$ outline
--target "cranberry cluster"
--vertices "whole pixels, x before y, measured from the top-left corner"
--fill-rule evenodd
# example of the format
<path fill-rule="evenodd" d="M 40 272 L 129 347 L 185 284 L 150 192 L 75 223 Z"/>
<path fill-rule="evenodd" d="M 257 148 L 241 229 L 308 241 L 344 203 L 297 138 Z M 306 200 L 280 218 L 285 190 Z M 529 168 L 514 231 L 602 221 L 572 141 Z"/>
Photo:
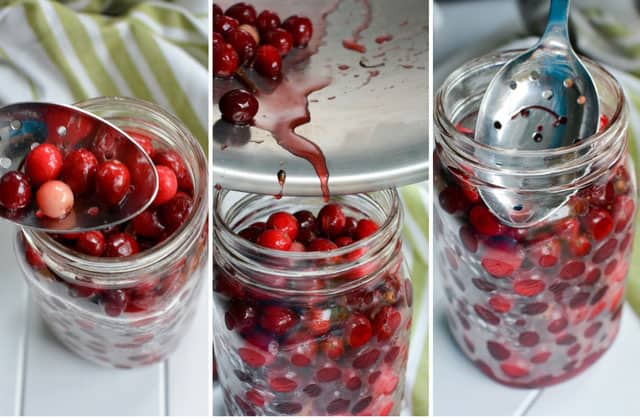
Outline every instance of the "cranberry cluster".
<path fill-rule="evenodd" d="M 461 348 L 485 373 L 504 383 L 520 386 L 544 386 L 561 381 L 576 374 L 594 362 L 612 343 L 618 328 L 626 276 L 628 272 L 636 206 L 635 184 L 630 175 L 630 169 L 624 159 L 613 167 L 609 173 L 589 186 L 576 191 L 564 208 L 556 212 L 562 216 L 526 229 L 517 229 L 502 224 L 492 213 L 465 174 L 442 165 L 438 149 L 434 161 L 438 208 L 436 220 L 439 254 L 443 263 L 445 289 L 449 303 L 449 320 L 453 333 Z"/>
<path fill-rule="evenodd" d="M 215 77 L 228 78 L 232 76 L 243 66 L 251 67 L 259 74 L 270 79 L 277 79 L 281 76 L 283 67 L 282 57 L 286 56 L 294 47 L 305 48 L 313 35 L 313 26 L 310 18 L 293 15 L 282 22 L 279 16 L 273 11 L 265 10 L 258 14 L 253 6 L 246 3 L 233 4 L 224 14 L 221 8 L 213 3 L 213 71 Z M 258 102 L 252 93 L 241 89 L 228 91 L 220 100 L 219 107 L 225 120 L 234 124 L 243 125 L 250 123 L 258 111 Z"/>
<path fill-rule="evenodd" d="M 306 285 L 294 284 L 297 280 L 282 278 L 256 278 L 250 280 L 282 289 L 295 288 L 316 291 L 298 300 L 278 292 L 251 286 L 230 268 L 216 265 L 214 281 L 216 313 L 222 328 L 226 328 L 216 346 L 218 371 L 225 393 L 226 404 L 233 414 L 370 415 L 386 415 L 399 410 L 404 369 L 406 365 L 409 329 L 411 324 L 411 283 L 403 274 L 399 249 L 389 267 L 361 267 L 335 279 L 308 279 Z M 379 228 L 372 219 L 347 217 L 339 204 L 326 204 L 315 217 L 311 211 L 302 210 L 295 213 L 275 212 L 264 222 L 256 222 L 239 232 L 240 236 L 263 247 L 290 252 L 329 252 L 354 243 L 375 233 Z M 372 280 L 352 290 L 334 296 L 322 294 L 328 288 L 359 280 L 372 275 Z M 365 253 L 363 249 L 357 249 L 345 258 L 356 260 Z M 333 258 L 328 257 L 317 261 L 337 264 Z"/>
<path fill-rule="evenodd" d="M 191 177 L 181 156 L 173 150 L 155 150 L 153 139 L 139 132 L 128 132 L 130 136 L 144 149 L 153 160 L 158 174 L 159 188 L 157 197 L 149 208 L 129 222 L 100 231 L 90 231 L 81 233 L 52 235 L 58 242 L 88 257 L 115 258 L 128 257 L 153 247 L 162 242 L 183 225 L 191 212 L 193 203 L 193 186 Z M 86 149 L 74 150 L 63 160 L 57 148 L 44 144 L 35 149 L 27 159 L 26 170 L 28 176 L 33 180 L 33 168 L 39 168 L 39 173 L 51 173 L 60 172 L 75 194 L 95 193 L 98 197 L 102 197 L 105 203 L 116 204 L 127 194 L 129 186 L 129 172 L 126 166 L 117 161 L 111 160 L 99 164 L 93 152 Z M 153 278 L 132 288 L 103 290 L 74 284 L 51 272 L 56 280 L 66 283 L 72 296 L 85 298 L 102 305 L 108 315 L 117 316 L 124 312 L 141 312 L 153 306 L 158 298 L 174 287 L 176 282 L 185 280 L 171 272 L 162 278 Z M 25 243 L 26 260 L 37 270 L 43 270 L 47 268 L 36 251 Z M 40 147 L 60 159 L 41 159 Z M 44 166 L 43 162 L 55 164 Z"/>

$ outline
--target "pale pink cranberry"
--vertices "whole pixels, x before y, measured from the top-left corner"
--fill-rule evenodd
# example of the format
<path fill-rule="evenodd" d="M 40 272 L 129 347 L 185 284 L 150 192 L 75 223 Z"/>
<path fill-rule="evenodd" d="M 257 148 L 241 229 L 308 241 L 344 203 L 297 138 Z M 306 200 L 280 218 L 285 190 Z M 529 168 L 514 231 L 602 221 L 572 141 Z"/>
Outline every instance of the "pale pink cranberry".
<path fill-rule="evenodd" d="M 60 219 L 65 217 L 72 210 L 74 203 L 74 196 L 70 186 L 60 181 L 54 180 L 52 181 L 48 181 L 40 187 L 36 195 L 36 200 L 39 208 L 43 215 L 53 219 Z"/>

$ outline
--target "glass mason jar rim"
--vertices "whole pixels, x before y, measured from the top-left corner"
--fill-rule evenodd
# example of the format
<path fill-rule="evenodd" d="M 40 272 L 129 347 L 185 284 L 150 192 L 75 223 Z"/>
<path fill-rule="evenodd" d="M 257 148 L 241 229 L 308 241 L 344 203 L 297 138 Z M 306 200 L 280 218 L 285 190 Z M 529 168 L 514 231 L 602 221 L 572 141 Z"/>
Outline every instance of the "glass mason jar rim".
<path fill-rule="evenodd" d="M 78 252 L 58 242 L 47 233 L 28 229 L 22 229 L 26 239 L 44 253 L 43 257 L 51 259 L 50 251 L 54 254 L 59 264 L 67 264 L 73 267 L 77 275 L 74 280 L 81 284 L 83 275 L 92 281 L 86 285 L 102 286 L 109 288 L 131 287 L 145 279 L 133 279 L 113 280 L 113 275 L 127 275 L 149 267 L 177 253 L 183 253 L 201 232 L 196 227 L 207 217 L 207 190 L 206 186 L 207 160 L 199 143 L 182 122 L 168 111 L 154 103 L 140 99 L 110 96 L 102 96 L 75 103 L 74 106 L 92 111 L 93 107 L 102 107 L 109 104 L 116 104 L 113 108 L 118 106 L 133 107 L 138 111 L 145 113 L 163 125 L 163 129 L 173 137 L 180 139 L 193 155 L 194 163 L 190 165 L 185 158 L 185 163 L 193 182 L 193 201 L 192 210 L 183 224 L 170 236 L 162 242 L 151 248 L 127 257 L 106 258 L 89 256 Z M 198 172 L 202 172 L 205 176 L 201 178 Z"/>
<path fill-rule="evenodd" d="M 616 107 L 605 129 L 575 144 L 558 148 L 539 150 L 524 150 L 508 149 L 484 144 L 458 131 L 454 122 L 445 108 L 445 97 L 449 91 L 470 73 L 476 73 L 494 67 L 498 63 L 507 61 L 525 50 L 510 50 L 490 54 L 474 59 L 464 64 L 448 77 L 437 92 L 435 102 L 435 124 L 441 132 L 447 134 L 441 144 L 449 149 L 448 151 L 467 165 L 482 170 L 493 169 L 520 175 L 546 175 L 555 172 L 569 171 L 603 157 L 597 152 L 604 152 L 621 154 L 623 150 L 614 150 L 618 136 L 614 134 L 626 130 L 627 123 L 624 117 L 626 108 L 624 91 L 614 76 L 599 64 L 585 57 L 581 57 L 590 69 L 605 83 L 612 88 L 616 101 Z M 464 148 L 486 154 L 491 154 L 510 159 L 544 159 L 550 163 L 556 158 L 561 164 L 557 166 L 529 169 L 494 166 L 488 167 L 476 158 L 475 154 L 465 153 Z M 562 158 L 574 156 L 579 158 L 562 160 Z M 620 144 L 620 149 L 624 149 L 624 144 Z"/>
<path fill-rule="evenodd" d="M 233 216 L 233 211 L 267 196 L 251 193 L 236 202 L 226 215 L 222 215 L 222 202 L 233 191 L 222 189 L 216 192 L 213 199 L 214 239 L 214 250 L 218 244 L 231 256 L 233 262 L 253 271 L 301 281 L 309 280 L 335 273 L 345 272 L 366 264 L 379 257 L 386 249 L 399 236 L 402 223 L 402 214 L 399 195 L 396 189 L 366 193 L 362 193 L 340 196 L 364 198 L 377 203 L 371 194 L 382 194 L 389 202 L 390 206 L 383 208 L 385 219 L 374 234 L 344 247 L 329 251 L 295 252 L 276 250 L 260 246 L 238 235 L 228 223 Z M 300 263 L 317 261 L 322 269 L 298 271 L 286 267 L 281 269 L 263 264 L 257 259 L 268 261 L 286 260 Z M 346 282 L 342 285 L 330 291 L 337 294 L 359 287 L 368 281 L 394 259 L 388 258 L 378 269 L 362 278 Z M 244 276 L 243 280 L 250 282 L 254 286 L 274 292 L 290 292 L 296 294 L 305 294 L 304 290 L 288 290 L 280 287 L 263 284 Z M 354 261 L 342 262 L 339 258 L 362 250 L 366 251 Z M 250 252 L 260 258 L 249 258 L 244 256 Z M 313 294 L 321 291 L 317 289 L 306 291 Z M 284 199 L 294 199 L 297 197 L 289 196 Z M 214 253 L 214 264 L 217 257 Z"/>

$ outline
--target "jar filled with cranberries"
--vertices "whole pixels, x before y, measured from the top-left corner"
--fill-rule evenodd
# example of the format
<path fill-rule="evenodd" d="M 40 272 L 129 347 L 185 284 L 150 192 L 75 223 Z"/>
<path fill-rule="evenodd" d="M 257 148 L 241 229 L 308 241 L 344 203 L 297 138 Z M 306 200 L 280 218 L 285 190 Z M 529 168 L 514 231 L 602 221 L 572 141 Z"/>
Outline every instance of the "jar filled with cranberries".
<path fill-rule="evenodd" d="M 394 190 L 337 197 L 326 203 L 319 197 L 285 197 L 277 200 L 269 196 L 236 193 L 221 189 L 214 198 L 214 339 L 218 374 L 223 390 L 227 412 L 233 415 L 397 415 L 401 410 L 411 322 L 412 288 L 403 262 L 401 237 L 402 216 L 398 193 Z"/>
<path fill-rule="evenodd" d="M 159 192 L 153 204 L 133 220 L 105 230 L 63 235 L 54 235 L 23 228 L 17 235 L 15 248 L 19 262 L 43 318 L 57 337 L 74 352 L 96 363 L 123 368 L 130 368 L 163 360 L 173 351 L 193 316 L 201 283 L 205 277 L 207 241 L 207 169 L 206 158 L 199 143 L 179 120 L 156 105 L 140 100 L 110 97 L 89 100 L 75 105 L 111 122 L 131 135 L 152 158 L 158 172 Z M 88 194 L 99 188 L 106 193 L 115 193 L 128 178 L 128 172 L 140 169 L 130 166 L 104 177 L 100 168 L 124 165 L 110 159 L 109 143 L 97 141 L 79 153 L 61 151 L 63 172 L 74 173 L 75 184 L 83 184 Z"/>
<path fill-rule="evenodd" d="M 601 114 L 598 133 L 564 148 L 535 151 L 517 151 L 487 147 L 474 137 L 475 118 L 484 92 L 496 72 L 519 52 L 507 52 L 478 59 L 465 65 L 450 76 L 440 89 L 435 102 L 436 148 L 434 157 L 436 253 L 440 281 L 446 296 L 450 329 L 461 350 L 487 375 L 501 383 L 519 387 L 541 387 L 564 381 L 589 367 L 611 346 L 618 332 L 631 253 L 637 202 L 637 189 L 634 167 L 627 150 L 627 112 L 623 91 L 613 76 L 592 61 L 585 60 L 598 88 Z M 514 204 L 507 217 L 498 217 L 495 204 L 486 199 L 498 197 Z M 536 118 L 537 113 L 533 111 L 520 117 Z"/>

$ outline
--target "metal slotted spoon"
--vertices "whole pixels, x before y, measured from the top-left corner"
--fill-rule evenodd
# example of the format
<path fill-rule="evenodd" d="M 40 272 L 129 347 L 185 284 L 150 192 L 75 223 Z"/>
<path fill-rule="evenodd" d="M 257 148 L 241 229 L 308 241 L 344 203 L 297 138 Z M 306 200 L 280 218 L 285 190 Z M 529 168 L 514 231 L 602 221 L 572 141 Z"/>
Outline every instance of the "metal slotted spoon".
<path fill-rule="evenodd" d="M 96 153 L 99 162 L 108 159 L 117 159 L 129 168 L 131 184 L 130 190 L 123 202 L 114 207 L 102 206 L 94 196 L 75 197 L 73 210 L 64 219 L 52 219 L 45 217 L 38 217 L 33 190 L 31 204 L 27 207 L 14 213 L 0 207 L 0 217 L 23 227 L 60 233 L 69 233 L 102 229 L 121 223 L 134 217 L 139 214 L 152 203 L 157 193 L 158 185 L 157 173 L 151 159 L 138 144 L 120 129 L 108 122 L 92 114 L 72 106 L 40 102 L 14 104 L 0 108 L 0 176 L 12 171 L 20 171 L 29 152 L 38 145 L 44 143 L 53 143 L 65 154 L 76 149 L 97 147 L 103 151 L 104 156 Z"/>

